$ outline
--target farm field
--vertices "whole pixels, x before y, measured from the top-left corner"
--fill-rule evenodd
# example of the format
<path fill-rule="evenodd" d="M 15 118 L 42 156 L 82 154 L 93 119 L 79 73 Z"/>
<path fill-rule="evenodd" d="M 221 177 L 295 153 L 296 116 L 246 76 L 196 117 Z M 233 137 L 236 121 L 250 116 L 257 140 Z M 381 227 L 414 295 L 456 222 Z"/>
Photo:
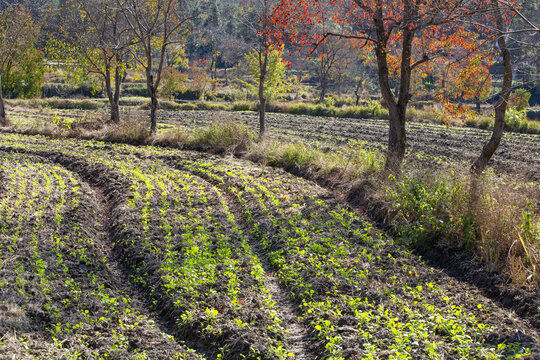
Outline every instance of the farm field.
<path fill-rule="evenodd" d="M 0 359 L 436 359 L 532 359 L 540 357 L 538 317 L 520 317 L 513 311 L 483 296 L 481 291 L 427 265 L 321 187 L 277 169 L 255 165 L 250 162 L 179 150 L 1 133 L 0 142 Z M 302 127 L 302 117 L 284 116 L 278 131 L 270 119 L 273 136 L 305 136 L 330 144 L 348 140 L 355 129 L 369 129 L 369 122 L 347 125 L 347 120 L 320 121 L 311 134 Z M 539 147 L 533 136 L 521 144 L 509 137 L 507 155 L 518 170 L 526 164 L 536 170 Z M 164 114 L 168 122 L 189 125 L 209 121 L 204 112 Z M 459 136 L 449 130 L 449 157 L 458 160 Z M 372 137 L 384 140 L 383 126 L 373 121 Z M 429 144 L 420 136 L 411 131 L 412 144 Z M 223 114 L 248 121 L 255 115 Z M 533 173 L 523 175 L 536 180 Z"/>
<path fill-rule="evenodd" d="M 363 142 L 370 148 L 384 149 L 387 143 L 388 129 L 387 121 L 318 117 L 314 116 L 268 113 L 268 136 L 289 142 L 295 140 L 304 142 L 308 141 L 324 151 L 340 151 L 350 140 Z M 424 166 L 434 165 L 441 161 L 456 163 L 461 166 L 466 166 L 475 160 L 487 139 L 491 136 L 491 132 L 487 130 L 410 122 L 408 126 L 408 152 L 421 161 Z M 501 173 L 516 175 L 520 174 L 525 180 L 540 181 L 540 135 L 506 132 L 499 148 L 490 163 L 490 167 Z M 209 125 L 217 119 L 238 121 L 246 124 L 254 130 L 258 125 L 257 113 L 251 112 L 205 111 L 182 111 L 160 110 L 158 123 L 162 126 L 160 131 L 168 130 L 171 126 L 184 126 L 188 128 Z M 13 107 L 13 120 L 24 126 L 30 121 L 41 121 L 48 118 L 52 120 L 55 114 L 71 121 L 83 119 L 87 122 L 104 115 L 100 112 L 85 110 L 39 110 L 22 107 Z M 124 107 L 124 116 L 146 117 L 147 113 L 135 107 Z"/>
<path fill-rule="evenodd" d="M 310 140 L 333 149 L 352 140 L 365 142 L 368 147 L 385 148 L 388 138 L 388 126 L 385 120 L 367 120 L 317 117 L 313 116 L 268 113 L 268 123 L 269 135 L 289 141 L 293 138 L 304 141 Z M 408 154 L 428 155 L 427 162 L 433 161 L 434 157 L 461 164 L 473 162 L 479 154 L 482 147 L 491 135 L 491 131 L 461 127 L 455 127 L 409 122 L 408 127 Z M 540 181 L 540 135 L 513 133 L 505 133 L 499 148 L 489 165 L 502 173 L 521 174 L 531 180 Z M 161 119 L 163 123 L 190 127 L 207 125 L 217 118 L 237 120 L 257 129 L 257 114 L 252 112 L 232 113 L 225 112 L 195 111 L 185 112 L 161 111 Z"/>

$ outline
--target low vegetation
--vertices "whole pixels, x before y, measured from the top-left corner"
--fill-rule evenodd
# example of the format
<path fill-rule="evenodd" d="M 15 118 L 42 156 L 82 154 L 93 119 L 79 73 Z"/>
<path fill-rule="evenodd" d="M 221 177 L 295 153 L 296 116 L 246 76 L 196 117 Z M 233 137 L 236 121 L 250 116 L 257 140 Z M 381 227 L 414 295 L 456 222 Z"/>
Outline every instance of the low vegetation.
<path fill-rule="evenodd" d="M 244 161 L 170 149 L 12 134 L 1 134 L 2 186 L 5 191 L 0 211 L 2 236 L 8 239 L 0 249 L 0 271 L 14 279 L 2 283 L 2 330 L 10 329 L 10 336 L 0 339 L 3 356 L 82 358 L 175 359 L 290 359 L 302 357 L 328 359 L 363 358 L 478 358 L 493 359 L 534 357 L 537 351 L 534 335 L 518 321 L 500 318 L 498 306 L 471 288 L 465 292 L 461 284 L 425 264 L 323 188 L 278 169 L 257 166 Z M 29 319 L 13 329 L 11 319 Z M 163 325 L 175 338 L 160 334 Z"/>
<path fill-rule="evenodd" d="M 516 285 L 536 289 L 540 284 L 538 272 L 540 264 L 540 215 L 534 205 L 539 199 L 540 194 L 535 189 L 535 185 L 506 178 L 498 181 L 494 174 L 487 174 L 478 182 L 457 165 L 447 165 L 442 162 L 439 168 L 422 168 L 425 162 L 411 158 L 404 173 L 399 179 L 385 177 L 383 169 L 384 156 L 379 150 L 371 149 L 363 142 L 350 140 L 345 144 L 330 150 L 319 143 L 293 142 L 283 142 L 277 139 L 269 139 L 261 143 L 256 142 L 256 134 L 244 125 L 231 121 L 215 122 L 206 126 L 191 128 L 181 126 L 166 128 L 157 135 L 151 135 L 146 124 L 133 116 L 130 121 L 92 129 L 58 123 L 44 127 L 32 127 L 25 132 L 46 134 L 58 137 L 78 137 L 133 144 L 150 144 L 192 150 L 205 151 L 216 154 L 236 154 L 259 164 L 282 168 L 290 172 L 338 189 L 345 194 L 359 191 L 358 185 L 368 181 L 370 196 L 364 200 L 378 205 L 387 214 L 384 219 L 374 219 L 384 225 L 392 226 L 392 231 L 406 242 L 419 247 L 448 243 L 471 250 L 491 268 L 508 274 Z"/>

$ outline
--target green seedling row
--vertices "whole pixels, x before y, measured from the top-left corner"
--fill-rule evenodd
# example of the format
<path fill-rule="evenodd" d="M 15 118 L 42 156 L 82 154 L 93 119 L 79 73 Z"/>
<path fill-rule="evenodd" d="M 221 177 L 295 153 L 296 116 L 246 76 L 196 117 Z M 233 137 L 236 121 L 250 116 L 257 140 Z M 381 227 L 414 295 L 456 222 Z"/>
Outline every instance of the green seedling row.
<path fill-rule="evenodd" d="M 0 170 L 4 176 L 2 186 L 4 190 L 0 207 L 0 290 L 0 328 L 3 335 L 0 340 L 0 358 L 12 358 L 14 351 L 17 359 L 121 359 L 191 359 L 202 358 L 156 327 L 156 323 L 140 310 L 137 301 L 132 299 L 130 291 L 122 287 L 119 273 L 114 272 L 108 257 L 105 239 L 99 233 L 103 225 L 96 222 L 99 209 L 96 205 L 93 191 L 74 174 L 57 165 L 35 158 L 17 154 L 0 153 Z M 160 346 L 167 352 L 167 356 L 155 352 L 155 346 Z"/>

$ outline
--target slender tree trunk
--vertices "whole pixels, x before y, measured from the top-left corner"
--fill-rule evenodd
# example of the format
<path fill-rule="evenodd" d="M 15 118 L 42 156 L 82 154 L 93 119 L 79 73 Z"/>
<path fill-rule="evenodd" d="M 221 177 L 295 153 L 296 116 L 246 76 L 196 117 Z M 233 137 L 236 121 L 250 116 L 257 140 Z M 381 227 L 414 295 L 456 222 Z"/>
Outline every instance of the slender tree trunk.
<path fill-rule="evenodd" d="M 120 69 L 118 65 L 115 68 L 115 87 L 113 101 L 113 107 L 115 115 L 116 122 L 120 122 L 120 115 L 119 104 L 121 88 L 122 76 L 121 76 L 122 71 Z"/>
<path fill-rule="evenodd" d="M 360 95 L 360 91 L 361 81 L 359 80 L 357 80 L 354 92 L 356 99 L 355 101 L 355 105 L 357 106 L 359 105 Z"/>
<path fill-rule="evenodd" d="M 491 138 L 484 146 L 480 155 L 471 167 L 471 172 L 476 175 L 480 175 L 485 169 L 489 161 L 497 149 L 501 141 L 503 135 L 505 118 L 508 102 L 511 92 L 513 79 L 511 55 L 506 43 L 504 35 L 504 20 L 497 0 L 491 0 L 492 5 L 495 13 L 497 30 L 498 30 L 498 45 L 503 57 L 503 66 L 504 70 L 503 85 L 497 102 L 495 106 L 495 120 L 493 132 Z"/>
<path fill-rule="evenodd" d="M 147 72 L 147 86 L 148 90 L 151 100 L 150 110 L 151 132 L 153 134 L 155 134 L 157 130 L 157 115 L 158 107 L 157 90 L 154 83 L 154 78 L 148 69 Z"/>
<path fill-rule="evenodd" d="M 153 88 L 155 87 L 151 87 L 151 89 L 149 89 L 151 98 L 151 112 L 150 116 L 151 124 L 151 134 L 155 134 L 157 130 L 157 116 L 158 106 L 157 91 Z"/>
<path fill-rule="evenodd" d="M 10 125 L 5 109 L 5 105 L 2 90 L 2 77 L 0 73 L 0 126 L 8 126 Z"/>
<path fill-rule="evenodd" d="M 266 103 L 266 99 L 264 95 L 265 77 L 263 74 L 260 78 L 259 83 L 259 89 L 258 93 L 259 97 L 259 140 L 263 140 L 265 133 L 265 121 Z"/>
<path fill-rule="evenodd" d="M 325 77 L 324 76 L 321 80 L 321 90 L 319 102 L 322 103 L 324 102 L 326 94 L 327 88 L 327 82 Z"/>
<path fill-rule="evenodd" d="M 113 123 L 119 123 L 119 110 L 118 103 L 115 98 L 116 93 L 113 92 L 111 76 L 110 70 L 111 69 L 107 68 L 105 74 L 105 88 L 109 102 L 110 110 L 110 121 Z"/>

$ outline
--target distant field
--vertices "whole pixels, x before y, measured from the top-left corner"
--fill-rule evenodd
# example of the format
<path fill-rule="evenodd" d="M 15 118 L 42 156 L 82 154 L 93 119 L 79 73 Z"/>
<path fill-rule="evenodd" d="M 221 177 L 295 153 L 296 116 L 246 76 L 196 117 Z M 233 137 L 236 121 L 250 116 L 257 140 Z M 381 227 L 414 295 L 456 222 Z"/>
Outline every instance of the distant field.
<path fill-rule="evenodd" d="M 363 141 L 369 147 L 384 149 L 387 142 L 388 123 L 383 120 L 367 120 L 284 114 L 267 113 L 268 136 L 288 141 L 294 140 L 303 142 L 307 141 L 324 150 L 338 151 L 351 140 Z M 470 166 L 479 154 L 484 144 L 491 135 L 491 131 L 462 127 L 449 127 L 438 125 L 411 122 L 407 125 L 408 133 L 408 152 L 426 165 L 432 165 L 442 161 L 449 161 L 465 167 Z M 525 180 L 540 181 L 540 135 L 506 132 L 499 148 L 490 163 L 491 167 L 500 172 L 508 174 L 520 174 Z M 255 130 L 258 128 L 258 116 L 253 112 L 205 111 L 182 111 L 160 110 L 158 123 L 162 132 L 173 126 L 183 125 L 187 127 L 204 126 L 216 121 L 231 119 L 246 123 Z M 12 119 L 25 125 L 30 121 L 45 121 L 52 122 L 55 114 L 70 121 L 80 120 L 89 121 L 108 116 L 104 110 L 61 110 L 45 109 L 41 110 L 18 107 L 13 112 Z M 146 112 L 133 107 L 124 107 L 124 117 L 146 118 Z"/>
<path fill-rule="evenodd" d="M 330 118 L 269 113 L 268 118 L 269 135 L 288 140 L 293 139 L 319 142 L 321 146 L 333 148 L 337 145 L 344 145 L 350 140 L 360 140 L 366 142 L 367 146 L 385 148 L 387 141 L 388 122 L 381 120 L 369 120 Z M 468 166 L 476 159 L 485 143 L 492 134 L 488 131 L 479 129 L 463 128 L 417 123 L 408 123 L 408 150 L 410 154 L 419 154 L 421 158 L 427 154 L 426 163 L 437 161 L 428 157 L 445 159 Z M 501 144 L 490 165 L 497 170 L 506 173 L 518 173 L 533 181 L 540 181 L 540 135 L 512 133 L 506 133 Z M 162 111 L 160 116 L 163 123 L 190 126 L 202 126 L 218 119 L 236 119 L 257 129 L 258 119 L 254 112 L 238 113 L 197 111 L 193 112 L 178 112 Z"/>
<path fill-rule="evenodd" d="M 538 327 L 484 297 L 478 289 L 459 282 L 420 261 L 319 186 L 276 169 L 256 166 L 248 162 L 177 150 L 109 144 L 94 141 L 60 140 L 0 133 L 0 335 L 0 357 L 7 359 L 245 359 L 487 359 L 532 358 L 539 355 Z M 319 131 L 348 133 L 338 122 Z M 303 118 L 287 117 L 297 124 Z"/>

